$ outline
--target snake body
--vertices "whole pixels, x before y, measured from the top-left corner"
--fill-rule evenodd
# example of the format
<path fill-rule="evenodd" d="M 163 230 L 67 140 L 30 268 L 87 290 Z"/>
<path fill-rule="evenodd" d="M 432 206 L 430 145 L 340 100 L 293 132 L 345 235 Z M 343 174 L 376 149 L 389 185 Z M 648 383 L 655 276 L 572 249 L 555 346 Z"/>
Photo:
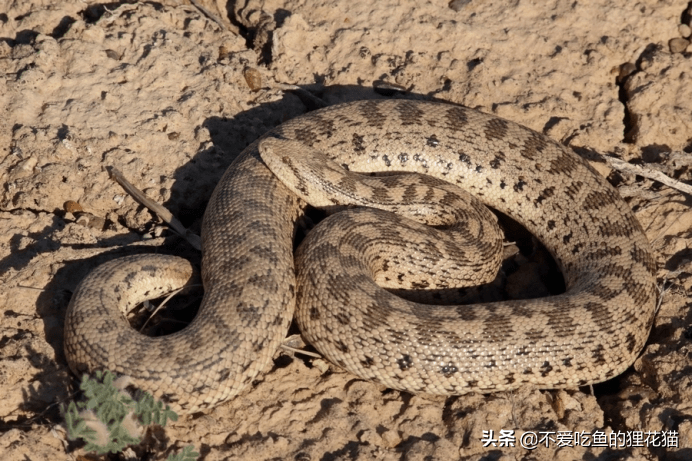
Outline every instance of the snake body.
<path fill-rule="evenodd" d="M 136 256 L 109 262 L 93 271 L 77 288 L 68 308 L 64 351 L 74 372 L 104 368 L 129 376 L 133 383 L 185 412 L 195 412 L 235 396 L 265 368 L 286 333 L 298 298 L 298 321 L 306 338 L 333 362 L 357 374 L 400 390 L 451 395 L 473 391 L 488 392 L 512 389 L 528 383 L 544 388 L 572 387 L 608 380 L 627 369 L 644 345 L 656 310 L 655 262 L 646 237 L 627 204 L 609 184 L 575 153 L 535 131 L 505 120 L 456 105 L 406 100 L 377 100 L 348 103 L 309 113 L 280 125 L 244 151 L 227 170 L 210 199 L 202 228 L 204 300 L 195 319 L 187 328 L 170 336 L 151 338 L 135 333 L 120 313 L 133 304 L 187 282 L 192 271 L 188 263 L 176 257 Z M 377 248 L 360 261 L 354 255 L 373 239 L 407 240 L 406 232 L 378 225 L 379 218 L 359 218 L 315 228 L 298 250 L 296 278 L 292 246 L 296 222 L 306 205 L 265 166 L 259 152 L 270 137 L 293 141 L 319 152 L 351 172 L 417 172 L 461 187 L 481 201 L 519 221 L 546 246 L 565 275 L 566 293 L 548 298 L 463 306 L 420 306 L 393 296 L 373 283 L 373 260 L 381 268 L 392 266 Z M 425 284 L 425 275 L 412 275 L 413 284 Z M 352 192 L 359 188 L 346 181 L 341 186 Z M 362 225 L 369 220 L 375 224 L 375 232 Z"/>

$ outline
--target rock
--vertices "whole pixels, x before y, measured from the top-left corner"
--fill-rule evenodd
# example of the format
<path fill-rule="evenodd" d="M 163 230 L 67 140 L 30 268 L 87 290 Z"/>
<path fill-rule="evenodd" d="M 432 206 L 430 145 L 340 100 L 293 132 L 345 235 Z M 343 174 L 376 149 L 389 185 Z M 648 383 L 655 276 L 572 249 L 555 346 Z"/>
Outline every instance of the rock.
<path fill-rule="evenodd" d="M 683 38 L 676 37 L 670 40 L 669 45 L 670 51 L 673 53 L 681 53 L 685 51 L 691 42 Z"/>

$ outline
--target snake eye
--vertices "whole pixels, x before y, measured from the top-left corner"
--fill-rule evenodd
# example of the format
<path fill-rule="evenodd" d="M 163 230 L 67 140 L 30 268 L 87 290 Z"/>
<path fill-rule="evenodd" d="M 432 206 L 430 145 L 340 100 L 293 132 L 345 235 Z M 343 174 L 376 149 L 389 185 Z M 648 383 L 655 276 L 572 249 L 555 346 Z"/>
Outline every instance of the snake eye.
<path fill-rule="evenodd" d="M 290 160 L 288 156 L 283 156 L 281 160 L 282 160 L 283 163 L 288 165 L 290 162 Z"/>

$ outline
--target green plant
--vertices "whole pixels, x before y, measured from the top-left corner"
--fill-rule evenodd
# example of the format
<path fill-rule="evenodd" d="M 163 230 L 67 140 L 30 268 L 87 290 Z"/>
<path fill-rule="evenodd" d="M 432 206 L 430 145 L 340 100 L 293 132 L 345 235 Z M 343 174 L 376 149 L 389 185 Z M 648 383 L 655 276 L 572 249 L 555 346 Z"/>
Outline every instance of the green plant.
<path fill-rule="evenodd" d="M 189 445 L 182 449 L 180 453 L 170 455 L 166 460 L 173 461 L 183 461 L 196 460 L 199 455 L 194 449 L 194 445 Z"/>
<path fill-rule="evenodd" d="M 63 406 L 62 411 L 65 418 L 68 436 L 71 439 L 82 438 L 86 443 L 85 450 L 99 454 L 122 451 L 125 447 L 140 443 L 145 426 L 154 424 L 165 426 L 168 420 L 176 421 L 178 417 L 176 413 L 146 392 L 138 392 L 134 398 L 124 390 L 128 383 L 126 377 L 117 378 L 111 371 L 95 371 L 95 378 L 84 375 L 80 384 L 85 400 L 78 402 L 70 402 L 67 407 Z M 194 451 L 194 446 L 188 446 L 176 455 L 172 455 L 170 460 L 193 460 L 200 455 Z"/>

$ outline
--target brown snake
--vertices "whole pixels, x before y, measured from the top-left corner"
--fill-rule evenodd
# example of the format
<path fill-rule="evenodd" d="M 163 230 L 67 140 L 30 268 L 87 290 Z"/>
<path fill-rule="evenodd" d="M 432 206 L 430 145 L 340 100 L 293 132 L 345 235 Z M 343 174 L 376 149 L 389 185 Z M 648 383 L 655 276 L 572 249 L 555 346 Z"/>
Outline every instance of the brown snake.
<path fill-rule="evenodd" d="M 99 266 L 78 286 L 67 310 L 65 352 L 74 373 L 103 368 L 131 377 L 133 383 L 171 404 L 173 408 L 191 413 L 236 396 L 268 363 L 287 332 L 298 296 L 298 319 L 303 335 L 331 361 L 361 376 L 400 390 L 448 395 L 509 390 L 528 383 L 540 388 L 565 388 L 600 382 L 616 376 L 632 364 L 647 339 L 656 308 L 655 261 L 641 226 L 619 194 L 578 155 L 543 135 L 509 121 L 455 105 L 407 100 L 379 100 L 348 103 L 319 110 L 286 122 L 263 137 L 285 138 L 315 149 L 352 172 L 419 172 L 459 186 L 484 203 L 518 220 L 549 249 L 564 274 L 567 292 L 547 298 L 462 306 L 420 306 L 398 298 L 373 283 L 402 251 L 385 254 L 370 242 L 406 239 L 407 234 L 371 218 L 361 218 L 354 209 L 355 221 L 340 222 L 329 229 L 322 223 L 306 237 L 297 254 L 298 285 L 294 270 L 293 241 L 296 222 L 306 205 L 270 172 L 259 156 L 260 142 L 252 143 L 231 165 L 216 188 L 205 213 L 202 232 L 204 299 L 195 320 L 183 330 L 169 336 L 150 338 L 131 330 L 121 313 L 137 303 L 183 285 L 191 277 L 191 265 L 178 257 L 149 255 L 126 257 Z M 413 287 L 429 284 L 425 275 L 409 271 Z M 281 149 L 287 142 L 262 142 L 262 150 Z M 340 187 L 347 192 L 360 189 L 345 179 Z M 375 222 L 375 231 L 366 231 L 364 221 Z M 379 195 L 389 198 L 388 189 L 377 189 Z M 338 213 L 324 221 L 343 220 Z M 400 196 L 415 197 L 414 188 Z"/>

